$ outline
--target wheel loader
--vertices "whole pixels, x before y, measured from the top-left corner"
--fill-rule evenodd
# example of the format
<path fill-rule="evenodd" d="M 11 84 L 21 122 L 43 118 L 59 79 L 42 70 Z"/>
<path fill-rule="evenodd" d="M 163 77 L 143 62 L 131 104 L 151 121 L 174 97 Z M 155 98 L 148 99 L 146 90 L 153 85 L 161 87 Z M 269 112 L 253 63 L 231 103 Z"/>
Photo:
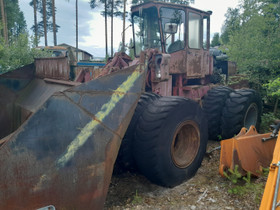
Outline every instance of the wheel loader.
<path fill-rule="evenodd" d="M 121 53 L 117 53 L 104 68 L 97 79 L 87 81 L 86 71 L 73 81 L 69 77 L 71 69 L 65 58 L 36 59 L 34 64 L 0 75 L 0 138 L 0 209 L 103 209 L 116 158 L 125 168 L 135 167 L 151 181 L 162 186 L 173 187 L 194 176 L 200 166 L 205 153 L 209 132 L 209 139 L 216 139 L 220 134 L 224 137 L 232 136 L 244 126 L 259 125 L 261 110 L 260 96 L 253 90 L 248 89 L 236 90 L 222 86 L 215 86 L 211 83 L 218 60 L 210 52 L 210 17 L 212 12 L 199 10 L 186 5 L 182 5 L 152 1 L 131 7 L 135 60 Z M 232 63 L 223 60 L 222 73 L 229 74 Z"/>

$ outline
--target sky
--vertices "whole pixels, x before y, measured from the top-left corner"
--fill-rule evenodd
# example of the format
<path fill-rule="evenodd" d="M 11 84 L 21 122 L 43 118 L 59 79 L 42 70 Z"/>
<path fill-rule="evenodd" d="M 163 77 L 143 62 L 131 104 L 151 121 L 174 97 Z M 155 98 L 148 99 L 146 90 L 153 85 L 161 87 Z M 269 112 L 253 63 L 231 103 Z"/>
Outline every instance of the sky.
<path fill-rule="evenodd" d="M 79 18 L 79 48 L 90 53 L 95 57 L 105 57 L 105 32 L 104 17 L 99 14 L 102 9 L 102 5 L 92 10 L 89 5 L 89 0 L 79 0 L 78 4 Z M 57 44 L 65 43 L 76 47 L 76 39 L 75 32 L 76 34 L 75 21 L 75 0 L 69 0 L 69 2 L 65 0 L 56 0 L 57 13 L 56 14 L 56 22 L 60 27 L 57 34 Z M 210 10 L 214 13 L 211 16 L 211 23 L 210 30 L 212 35 L 217 32 L 220 33 L 225 17 L 224 15 L 229 7 L 234 8 L 238 5 L 239 0 L 195 0 L 195 3 L 189 6 L 203 10 Z M 30 0 L 19 0 L 20 7 L 24 14 L 28 29 L 30 30 L 34 22 L 33 8 L 29 4 Z M 115 53 L 117 51 L 121 41 L 122 25 L 122 20 L 119 18 L 114 18 L 114 42 L 113 44 Z M 109 47 L 108 52 L 110 53 L 111 42 L 110 37 L 111 32 L 110 19 L 108 19 L 108 35 L 109 33 L 108 41 Z M 131 27 L 126 30 L 126 42 L 127 44 L 132 36 L 132 29 Z M 49 46 L 53 45 L 53 34 L 48 32 L 48 44 Z M 44 46 L 44 40 L 42 37 L 39 45 Z M 37 18 L 39 22 L 41 20 L 39 12 Z M 126 28 L 130 23 L 126 21 Z"/>

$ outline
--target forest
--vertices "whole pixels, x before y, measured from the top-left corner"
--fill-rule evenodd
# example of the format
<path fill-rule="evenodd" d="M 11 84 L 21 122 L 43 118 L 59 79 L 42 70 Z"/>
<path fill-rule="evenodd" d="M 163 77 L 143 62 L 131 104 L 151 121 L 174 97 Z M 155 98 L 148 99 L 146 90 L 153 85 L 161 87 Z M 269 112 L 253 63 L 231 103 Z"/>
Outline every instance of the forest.
<path fill-rule="evenodd" d="M 242 0 L 237 8 L 228 8 L 221 34 L 214 34 L 211 44 L 212 47 L 217 47 L 227 54 L 230 60 L 236 62 L 238 69 L 238 73 L 242 74 L 249 80 L 251 87 L 261 92 L 264 101 L 274 106 L 273 115 L 279 115 L 277 111 L 278 103 L 280 96 L 280 0 Z M 56 34 L 60 26 L 56 24 L 55 17 L 56 11 L 55 0 L 31 0 L 29 6 L 33 8 L 34 14 L 34 24 L 31 29 L 33 33 L 29 34 L 23 12 L 20 9 L 18 0 L 0 0 L 1 16 L 0 31 L 0 73 L 12 70 L 27 64 L 32 63 L 35 57 L 44 56 L 44 53 L 34 49 L 38 46 L 40 38 L 44 39 L 45 46 L 49 45 L 47 34 L 49 32 L 53 33 L 53 45 L 57 45 Z M 134 0 L 127 2 L 127 0 L 89 0 L 88 6 L 94 10 L 98 5 L 104 7 L 100 14 L 104 17 L 106 45 L 104 48 L 106 57 L 113 55 L 113 27 L 111 33 L 111 40 L 108 41 L 108 21 L 113 25 L 114 18 L 119 18 L 124 21 L 123 26 L 124 28 L 126 19 L 129 15 L 127 6 L 130 2 L 132 5 L 145 2 Z M 172 0 L 167 2 L 182 4 L 190 4 L 195 1 L 183 0 Z M 123 41 L 120 45 L 120 50 L 125 49 L 125 32 L 123 36 Z M 76 30 L 76 39 L 78 40 L 78 33 Z M 109 41 L 111 41 L 111 51 L 109 48 L 110 45 Z M 79 13 L 76 11 L 76 19 Z M 65 4 L 71 2 L 66 0 Z M 78 41 L 75 46 L 78 47 Z M 79 24 L 76 24 L 77 29 Z"/>

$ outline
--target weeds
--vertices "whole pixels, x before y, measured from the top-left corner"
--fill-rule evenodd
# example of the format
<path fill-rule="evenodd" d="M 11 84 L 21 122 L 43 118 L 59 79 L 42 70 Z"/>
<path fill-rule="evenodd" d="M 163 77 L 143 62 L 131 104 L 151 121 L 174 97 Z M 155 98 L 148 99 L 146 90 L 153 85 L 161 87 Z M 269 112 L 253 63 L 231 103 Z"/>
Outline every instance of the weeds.
<path fill-rule="evenodd" d="M 234 194 L 240 196 L 245 196 L 249 195 L 253 197 L 256 203 L 260 203 L 262 196 L 262 195 L 264 188 L 264 183 L 262 183 L 252 182 L 252 177 L 250 172 L 248 172 L 246 176 L 242 176 L 238 169 L 238 165 L 236 165 L 234 169 L 235 170 L 229 169 L 228 172 L 224 172 L 224 176 L 231 181 L 230 187 L 227 191 L 231 194 Z M 267 169 L 263 169 L 263 176 L 267 176 Z"/>
<path fill-rule="evenodd" d="M 138 195 L 138 191 L 136 189 L 136 192 L 134 196 L 133 197 L 132 203 L 134 204 L 138 204 L 142 203 L 143 199 L 142 197 Z"/>

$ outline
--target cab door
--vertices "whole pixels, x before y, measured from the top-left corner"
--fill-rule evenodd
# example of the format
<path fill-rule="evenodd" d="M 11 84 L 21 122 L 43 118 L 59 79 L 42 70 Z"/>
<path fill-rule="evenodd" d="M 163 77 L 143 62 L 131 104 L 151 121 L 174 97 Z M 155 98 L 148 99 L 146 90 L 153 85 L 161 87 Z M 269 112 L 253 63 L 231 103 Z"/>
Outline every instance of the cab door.
<path fill-rule="evenodd" d="M 192 11 L 191 11 L 189 12 L 188 13 L 188 20 L 187 18 L 188 24 L 188 37 L 187 56 L 187 60 L 186 58 L 187 64 L 187 77 L 190 78 L 199 78 L 203 77 L 202 72 L 202 62 L 203 58 L 202 41 L 202 29 L 201 25 L 202 19 L 201 15 Z"/>

